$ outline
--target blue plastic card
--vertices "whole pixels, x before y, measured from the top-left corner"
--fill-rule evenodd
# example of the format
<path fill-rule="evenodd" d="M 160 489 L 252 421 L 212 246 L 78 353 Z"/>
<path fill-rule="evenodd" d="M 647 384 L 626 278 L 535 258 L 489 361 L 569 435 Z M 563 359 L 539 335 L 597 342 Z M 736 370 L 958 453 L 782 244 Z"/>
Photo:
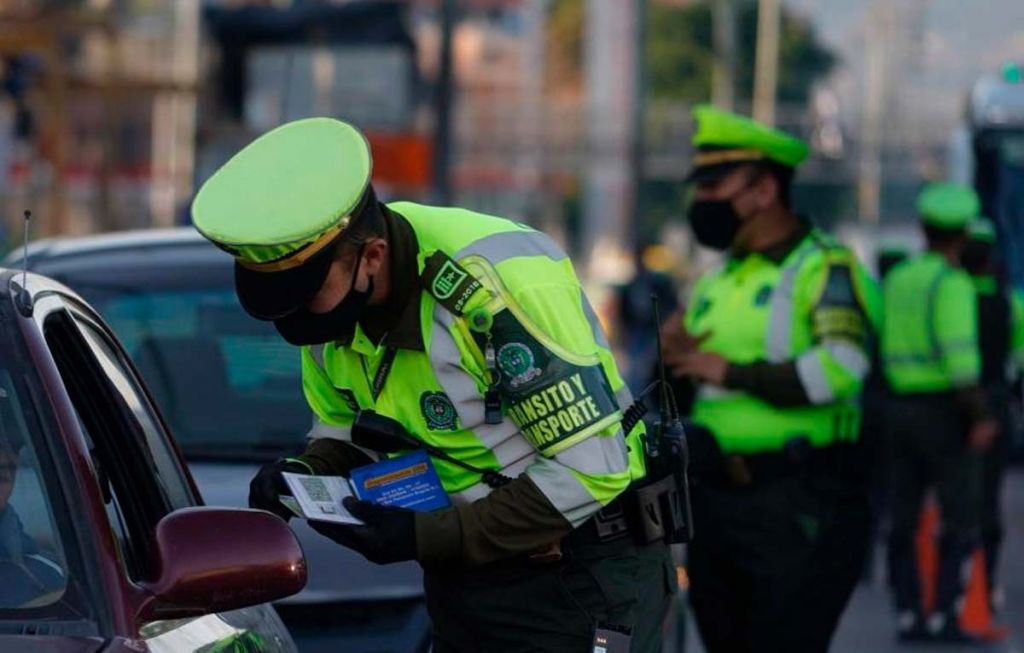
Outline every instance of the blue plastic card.
<path fill-rule="evenodd" d="M 357 496 L 361 499 L 385 505 L 393 505 L 418 511 L 432 511 L 450 507 L 451 503 L 441 484 L 435 469 L 427 453 L 422 450 L 351 470 L 351 484 Z"/>

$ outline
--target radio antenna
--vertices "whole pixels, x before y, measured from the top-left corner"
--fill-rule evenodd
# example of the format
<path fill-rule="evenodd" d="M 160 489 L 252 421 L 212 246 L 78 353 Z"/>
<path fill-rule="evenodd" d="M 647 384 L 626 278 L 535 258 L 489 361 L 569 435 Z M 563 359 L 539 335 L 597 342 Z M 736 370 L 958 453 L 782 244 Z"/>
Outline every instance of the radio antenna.
<path fill-rule="evenodd" d="M 30 224 L 31 218 L 31 211 L 27 209 L 23 212 L 24 218 L 24 237 L 23 260 L 23 287 L 27 289 L 27 274 L 29 262 L 29 256 L 28 252 Z"/>
<path fill-rule="evenodd" d="M 652 305 L 655 321 L 655 328 L 657 352 L 657 361 L 659 373 L 661 414 L 662 417 L 671 417 L 673 412 L 670 402 L 670 390 L 667 382 L 663 357 L 663 353 L 661 335 L 661 323 L 657 297 L 653 292 L 651 298 Z"/>
<path fill-rule="evenodd" d="M 31 295 L 27 288 L 27 275 L 29 263 L 29 256 L 28 251 L 31 211 L 26 209 L 23 214 L 24 216 L 24 243 L 22 267 L 23 267 L 23 277 L 20 291 L 17 294 L 15 303 L 20 312 L 26 317 L 30 317 L 33 312 L 33 304 Z"/>

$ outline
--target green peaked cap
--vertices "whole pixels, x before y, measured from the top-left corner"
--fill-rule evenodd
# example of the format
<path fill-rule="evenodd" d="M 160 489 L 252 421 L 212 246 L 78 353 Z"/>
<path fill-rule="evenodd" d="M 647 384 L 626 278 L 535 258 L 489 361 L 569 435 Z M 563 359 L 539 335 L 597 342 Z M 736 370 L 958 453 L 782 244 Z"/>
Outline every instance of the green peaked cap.
<path fill-rule="evenodd" d="M 947 182 L 936 182 L 928 185 L 922 190 L 917 199 L 917 211 L 923 223 L 934 228 L 954 231 L 965 229 L 971 221 L 978 217 L 980 210 L 980 203 L 976 192 L 968 186 Z"/>
<path fill-rule="evenodd" d="M 324 238 L 339 235 L 354 209 L 358 207 L 370 182 L 372 165 L 370 149 L 363 134 L 350 124 L 330 118 L 309 118 L 288 123 L 267 132 L 240 151 L 203 184 L 192 205 L 193 223 L 202 235 L 233 254 L 244 264 L 264 264 L 286 258 Z"/>
<path fill-rule="evenodd" d="M 970 240 L 979 242 L 992 244 L 996 242 L 997 238 L 996 230 L 992 222 L 988 218 L 980 217 L 971 222 L 968 226 L 968 235 Z"/>
<path fill-rule="evenodd" d="M 704 152 L 695 156 L 695 167 L 732 162 L 746 162 L 766 159 L 788 167 L 795 167 L 805 160 L 809 152 L 807 144 L 801 140 L 786 133 L 740 115 L 722 110 L 710 105 L 697 105 L 693 110 L 696 127 L 693 137 L 693 145 Z"/>

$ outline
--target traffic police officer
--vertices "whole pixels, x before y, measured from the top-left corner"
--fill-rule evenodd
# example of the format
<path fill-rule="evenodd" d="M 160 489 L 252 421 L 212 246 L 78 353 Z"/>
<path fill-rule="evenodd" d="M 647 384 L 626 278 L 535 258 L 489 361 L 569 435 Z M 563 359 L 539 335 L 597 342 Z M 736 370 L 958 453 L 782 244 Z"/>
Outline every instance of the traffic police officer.
<path fill-rule="evenodd" d="M 1010 453 L 1010 419 L 1011 387 L 1024 367 L 1024 299 L 998 273 L 993 254 L 997 233 L 989 219 L 977 219 L 968 226 L 968 240 L 962 255 L 963 268 L 971 275 L 978 301 L 978 334 L 981 359 L 981 384 L 986 390 L 992 411 L 1002 427 L 1002 433 L 983 455 L 981 494 L 982 501 L 981 522 L 981 535 L 986 564 L 986 576 L 992 595 L 993 608 L 998 607 L 1000 591 L 996 576 L 1000 547 L 1004 531 L 1000 506 L 1002 480 Z"/>
<path fill-rule="evenodd" d="M 424 565 L 427 605 L 435 627 L 434 651 L 584 651 L 603 633 L 632 629 L 632 651 L 656 651 L 660 623 L 674 587 L 674 572 L 664 543 L 638 545 L 624 533 L 598 533 L 594 514 L 613 506 L 645 472 L 642 424 L 624 434 L 619 422 L 632 400 L 567 256 L 544 234 L 510 221 L 459 209 L 430 207 L 407 202 L 379 204 L 370 185 L 371 154 L 363 135 L 349 124 L 322 117 L 285 124 L 254 141 L 223 166 L 199 191 L 192 209 L 198 231 L 235 257 L 236 290 L 244 308 L 256 318 L 272 321 L 284 339 L 301 347 L 304 392 L 315 419 L 304 454 L 265 466 L 250 484 L 250 505 L 288 516 L 278 497 L 287 491 L 281 471 L 340 476 L 379 457 L 357 438 L 358 424 L 386 421 L 426 447 L 453 508 L 422 513 L 350 499 L 344 505 L 366 525 L 348 526 L 310 522 L 320 533 L 380 564 L 413 559 Z"/>
<path fill-rule="evenodd" d="M 690 439 L 694 457 L 694 539 L 689 548 L 690 597 L 702 637 L 710 653 L 746 651 L 825 651 L 859 573 L 867 539 L 868 517 L 866 494 L 853 469 L 859 426 L 858 395 L 869 366 L 873 316 L 878 304 L 877 288 L 855 256 L 790 210 L 790 179 L 809 151 L 801 140 L 747 119 L 709 107 L 697 107 L 689 221 L 699 243 L 727 252 L 722 265 L 697 280 L 682 323 L 671 321 L 664 329 L 665 364 L 676 374 L 698 381 Z"/>
<path fill-rule="evenodd" d="M 979 383 L 981 368 L 977 333 L 976 296 L 969 277 L 959 266 L 968 223 L 979 214 L 978 198 L 972 189 L 949 183 L 935 183 L 924 188 L 917 203 L 928 251 L 893 268 L 883 284 L 885 318 L 881 341 L 884 370 L 892 394 L 886 419 L 891 455 L 892 485 L 891 489 L 892 521 L 890 560 L 898 620 L 898 635 L 901 640 L 936 639 L 959 641 L 966 639 L 958 627 L 957 601 L 962 592 L 961 564 L 977 542 L 980 499 L 980 452 L 989 446 L 998 430 Z M 943 528 L 939 549 L 940 561 L 936 611 L 924 622 L 913 543 L 925 491 L 934 484 L 941 507 Z"/>

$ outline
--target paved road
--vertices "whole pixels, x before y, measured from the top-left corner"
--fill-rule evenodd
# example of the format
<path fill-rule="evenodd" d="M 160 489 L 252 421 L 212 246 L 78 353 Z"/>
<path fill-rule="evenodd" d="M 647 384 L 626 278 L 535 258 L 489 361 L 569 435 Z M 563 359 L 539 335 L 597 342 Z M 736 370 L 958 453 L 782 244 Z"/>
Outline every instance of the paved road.
<path fill-rule="evenodd" d="M 936 650 L 951 653 L 964 653 L 978 651 L 989 653 L 1024 653 L 1024 469 L 1017 468 L 1008 478 L 1005 488 L 1007 525 L 1008 531 L 1002 559 L 1003 571 L 1002 581 L 1006 594 L 1007 606 L 998 621 L 1010 627 L 1012 634 L 1002 643 L 979 647 L 923 646 L 897 646 L 894 640 L 894 627 L 889 594 L 884 586 L 884 571 L 881 567 L 885 552 L 880 548 L 876 560 L 878 566 L 872 583 L 861 585 L 856 592 L 842 620 L 831 653 L 886 653 L 891 652 L 910 653 Z M 688 630 L 687 653 L 703 652 L 691 618 Z"/>

